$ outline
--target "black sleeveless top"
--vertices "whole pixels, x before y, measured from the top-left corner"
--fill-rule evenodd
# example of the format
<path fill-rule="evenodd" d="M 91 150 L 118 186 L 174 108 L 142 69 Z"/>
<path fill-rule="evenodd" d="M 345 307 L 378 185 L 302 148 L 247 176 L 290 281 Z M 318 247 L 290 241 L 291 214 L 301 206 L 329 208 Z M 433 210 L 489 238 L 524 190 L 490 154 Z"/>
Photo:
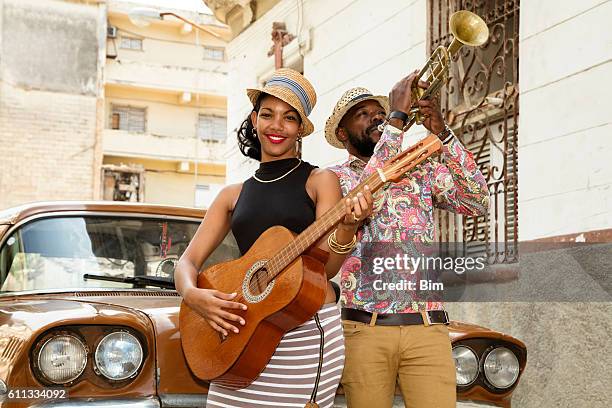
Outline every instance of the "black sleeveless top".
<path fill-rule="evenodd" d="M 241 192 L 231 216 L 231 229 L 239 247 L 241 254 L 246 253 L 261 234 L 270 227 L 277 225 L 283 226 L 296 233 L 300 233 L 308 227 L 316 218 L 315 204 L 306 191 L 306 182 L 312 170 L 317 167 L 306 162 L 302 162 L 297 168 L 281 179 L 270 183 L 262 183 L 251 177 L 243 183 Z M 291 158 L 262 163 L 255 174 L 260 180 L 272 180 L 285 174 L 295 167 L 300 161 L 295 158 Z"/>

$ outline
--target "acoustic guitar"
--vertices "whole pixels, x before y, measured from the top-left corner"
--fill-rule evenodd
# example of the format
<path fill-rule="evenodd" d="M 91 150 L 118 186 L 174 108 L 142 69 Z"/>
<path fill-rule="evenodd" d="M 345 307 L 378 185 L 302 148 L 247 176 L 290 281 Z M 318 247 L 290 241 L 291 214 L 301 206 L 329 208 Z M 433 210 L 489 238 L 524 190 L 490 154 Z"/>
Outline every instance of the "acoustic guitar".
<path fill-rule="evenodd" d="M 199 274 L 196 285 L 200 288 L 214 289 L 227 293 L 238 293 L 234 301 L 245 303 L 249 308 L 245 311 L 232 311 L 244 318 L 246 323 L 237 334 L 230 332 L 226 337 L 216 331 L 196 312 L 183 301 L 180 308 L 179 323 L 182 346 L 187 362 L 194 375 L 203 380 L 213 380 L 222 385 L 234 388 L 246 387 L 257 378 L 273 355 L 284 334 L 309 320 L 323 305 L 326 293 L 327 281 L 324 267 L 328 254 L 313 245 L 326 235 L 345 217 L 345 198 L 352 198 L 368 185 L 373 194 L 387 182 L 397 181 L 409 171 L 441 148 L 441 143 L 436 136 L 430 135 L 390 160 L 354 189 L 344 198 L 301 233 L 297 235 L 282 226 L 271 227 L 260 236 L 247 253 L 238 259 L 214 265 Z"/>

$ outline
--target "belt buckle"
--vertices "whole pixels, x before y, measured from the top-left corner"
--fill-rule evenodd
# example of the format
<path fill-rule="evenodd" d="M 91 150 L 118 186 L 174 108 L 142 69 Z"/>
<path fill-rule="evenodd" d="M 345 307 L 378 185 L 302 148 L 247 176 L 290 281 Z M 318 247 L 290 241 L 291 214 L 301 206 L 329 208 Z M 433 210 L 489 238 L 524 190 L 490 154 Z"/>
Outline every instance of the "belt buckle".
<path fill-rule="evenodd" d="M 433 311 L 425 311 L 424 315 L 425 315 L 427 323 L 428 326 L 433 325 L 448 325 L 449 323 L 449 319 L 448 314 L 446 310 L 442 310 L 444 314 L 446 321 L 447 322 L 432 322 L 429 313 Z"/>

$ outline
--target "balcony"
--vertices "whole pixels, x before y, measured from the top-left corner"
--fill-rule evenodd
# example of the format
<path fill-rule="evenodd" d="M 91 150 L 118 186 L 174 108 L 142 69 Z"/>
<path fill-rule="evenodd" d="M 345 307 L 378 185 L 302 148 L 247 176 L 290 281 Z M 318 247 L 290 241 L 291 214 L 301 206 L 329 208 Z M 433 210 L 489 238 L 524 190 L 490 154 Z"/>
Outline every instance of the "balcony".
<path fill-rule="evenodd" d="M 205 70 L 198 68 L 156 64 L 149 62 L 122 59 L 121 62 L 115 61 L 107 64 L 105 68 L 105 83 L 133 87 L 159 90 L 188 92 L 223 96 L 227 95 L 227 74 L 222 71 Z"/>
<path fill-rule="evenodd" d="M 224 156 L 226 149 L 226 143 L 205 142 L 191 138 L 164 136 L 142 133 L 134 133 L 122 130 L 105 129 L 103 135 L 103 151 L 104 155 L 132 157 L 160 160 L 185 161 L 194 161 L 197 154 L 197 160 L 203 162 L 225 164 Z"/>

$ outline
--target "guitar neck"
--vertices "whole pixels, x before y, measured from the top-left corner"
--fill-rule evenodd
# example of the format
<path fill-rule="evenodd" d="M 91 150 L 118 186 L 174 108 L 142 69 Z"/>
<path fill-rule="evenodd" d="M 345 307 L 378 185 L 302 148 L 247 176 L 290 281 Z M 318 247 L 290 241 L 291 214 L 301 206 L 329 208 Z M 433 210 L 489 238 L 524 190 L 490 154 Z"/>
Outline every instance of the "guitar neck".
<path fill-rule="evenodd" d="M 378 190 L 388 181 L 396 181 L 402 177 L 410 170 L 439 150 L 442 146 L 439 140 L 435 135 L 430 135 L 419 142 L 414 146 L 404 151 L 388 161 L 383 169 L 379 169 L 358 185 L 333 207 L 296 237 L 293 241 L 284 247 L 268 261 L 269 279 L 273 279 L 279 274 L 292 262 L 314 244 L 329 233 L 345 216 L 345 200 L 354 198 L 368 186 L 372 194 Z"/>

